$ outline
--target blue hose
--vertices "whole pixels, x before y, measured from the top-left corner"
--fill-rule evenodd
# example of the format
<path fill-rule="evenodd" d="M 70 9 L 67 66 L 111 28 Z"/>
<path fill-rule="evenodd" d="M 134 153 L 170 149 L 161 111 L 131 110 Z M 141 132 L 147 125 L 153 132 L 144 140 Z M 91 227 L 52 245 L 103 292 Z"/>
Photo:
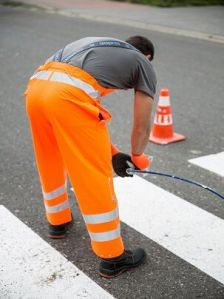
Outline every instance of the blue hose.
<path fill-rule="evenodd" d="M 181 177 L 174 175 L 163 173 L 146 170 L 137 170 L 132 168 L 128 168 L 130 169 L 127 169 L 127 173 L 130 174 L 138 173 L 141 174 L 150 174 L 154 175 L 163 176 L 179 180 L 183 181 L 187 183 L 195 185 L 204 189 L 214 194 L 223 200 L 224 200 L 224 195 L 221 194 L 209 187 L 192 180 Z"/>

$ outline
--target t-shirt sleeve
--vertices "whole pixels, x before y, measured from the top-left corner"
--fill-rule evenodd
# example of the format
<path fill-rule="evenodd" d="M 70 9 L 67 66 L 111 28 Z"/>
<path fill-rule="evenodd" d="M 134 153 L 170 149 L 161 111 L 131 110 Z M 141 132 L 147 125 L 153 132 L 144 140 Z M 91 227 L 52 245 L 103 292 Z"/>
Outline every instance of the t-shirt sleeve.
<path fill-rule="evenodd" d="M 136 72 L 135 76 L 135 80 L 134 87 L 135 91 L 140 91 L 144 92 L 150 96 L 150 97 L 154 98 L 156 92 L 156 88 L 157 80 L 155 71 L 151 63 L 145 59 L 141 59 L 139 62 Z"/>

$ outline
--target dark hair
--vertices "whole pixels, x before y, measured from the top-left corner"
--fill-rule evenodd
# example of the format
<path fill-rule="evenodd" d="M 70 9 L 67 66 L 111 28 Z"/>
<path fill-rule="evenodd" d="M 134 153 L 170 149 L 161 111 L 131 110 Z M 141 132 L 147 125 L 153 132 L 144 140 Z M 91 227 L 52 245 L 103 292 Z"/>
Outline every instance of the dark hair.
<path fill-rule="evenodd" d="M 126 42 L 130 44 L 136 48 L 145 55 L 149 55 L 150 53 L 150 61 L 152 61 L 154 57 L 154 46 L 152 42 L 148 39 L 146 37 L 140 36 L 132 36 L 127 39 L 126 38 Z"/>

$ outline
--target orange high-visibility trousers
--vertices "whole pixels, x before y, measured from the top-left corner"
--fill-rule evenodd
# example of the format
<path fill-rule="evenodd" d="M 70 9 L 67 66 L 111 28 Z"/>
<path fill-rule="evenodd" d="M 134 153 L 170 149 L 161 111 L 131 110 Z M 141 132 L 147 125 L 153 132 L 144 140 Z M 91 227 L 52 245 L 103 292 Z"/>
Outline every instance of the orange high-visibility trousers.
<path fill-rule="evenodd" d="M 107 90 L 100 86 L 94 78 L 82 70 L 62 63 L 54 62 L 40 67 L 30 80 L 26 92 L 26 108 L 30 123 L 36 160 L 42 188 L 47 220 L 53 225 L 59 225 L 71 221 L 71 212 L 67 196 L 66 183 L 66 177 L 69 176 L 72 185 L 82 214 L 90 236 L 93 250 L 98 257 L 107 258 L 117 257 L 122 254 L 124 250 L 122 239 L 120 235 L 120 225 L 118 205 L 113 185 L 113 174 L 111 160 L 111 146 L 109 134 L 105 122 L 111 118 L 110 114 L 101 106 L 96 98 L 98 93 L 102 95 L 106 94 Z"/>

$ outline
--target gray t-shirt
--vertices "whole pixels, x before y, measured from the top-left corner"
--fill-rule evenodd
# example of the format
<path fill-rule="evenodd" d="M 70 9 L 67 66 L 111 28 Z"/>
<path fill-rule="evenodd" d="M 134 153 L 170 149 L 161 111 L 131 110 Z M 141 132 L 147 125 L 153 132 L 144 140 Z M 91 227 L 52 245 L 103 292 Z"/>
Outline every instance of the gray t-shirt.
<path fill-rule="evenodd" d="M 82 69 L 94 77 L 103 87 L 119 89 L 130 89 L 134 88 L 134 90 L 144 92 L 153 98 L 156 91 L 156 75 L 151 63 L 142 53 L 136 50 L 126 48 L 114 47 L 98 47 L 85 50 L 73 56 L 72 55 L 79 51 L 83 47 L 97 41 L 112 40 L 121 41 L 117 39 L 106 37 L 88 37 L 76 41 L 64 47 L 60 58 L 63 63 L 63 59 L 70 58 L 65 62 Z M 50 61 L 53 59 L 54 55 L 47 60 Z"/>

